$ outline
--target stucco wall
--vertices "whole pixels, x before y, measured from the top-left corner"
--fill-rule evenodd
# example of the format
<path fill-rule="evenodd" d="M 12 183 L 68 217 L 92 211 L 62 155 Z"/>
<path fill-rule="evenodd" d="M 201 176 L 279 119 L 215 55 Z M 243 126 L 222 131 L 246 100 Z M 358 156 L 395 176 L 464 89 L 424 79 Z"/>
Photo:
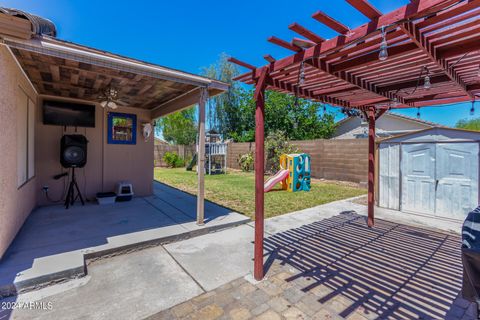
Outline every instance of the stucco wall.
<path fill-rule="evenodd" d="M 120 108 L 114 111 L 137 114 L 137 145 L 107 145 L 107 111 L 100 106 L 96 105 L 96 128 L 78 128 L 76 133 L 74 128 L 69 128 L 64 132 L 64 128 L 59 126 L 43 125 L 42 118 L 42 102 L 44 98 L 54 98 L 38 96 L 6 47 L 0 46 L 0 238 L 0 260 L 28 216 L 37 205 L 62 204 L 68 180 L 64 178 L 55 181 L 52 176 L 66 171 L 60 164 L 60 139 L 64 133 L 73 133 L 84 134 L 89 141 L 87 154 L 88 160 L 85 168 L 77 169 L 77 179 L 81 190 L 88 200 L 94 200 L 95 194 L 102 191 L 114 191 L 115 185 L 120 180 L 132 181 L 136 196 L 144 196 L 152 194 L 153 168 L 153 136 L 146 142 L 142 135 L 142 122 L 151 122 L 150 111 L 130 108 Z M 35 176 L 21 187 L 17 189 L 17 102 L 20 90 L 24 91 L 36 105 L 35 112 Z M 48 200 L 42 190 L 43 186 L 49 186 L 49 198 Z"/>
<path fill-rule="evenodd" d="M 26 78 L 23 74 L 8 50 L 4 46 L 0 46 L 0 149 L 0 258 L 2 257 L 9 245 L 36 204 L 36 179 L 35 177 L 19 188 L 17 188 L 17 133 L 16 122 L 17 112 L 16 112 L 19 90 L 23 90 L 28 95 L 32 101 L 37 102 L 37 97 L 35 92 Z"/>
<path fill-rule="evenodd" d="M 114 191 L 115 186 L 118 181 L 127 180 L 133 184 L 135 196 L 144 196 L 152 194 L 153 168 L 153 136 L 145 143 L 141 130 L 141 123 L 150 121 L 150 112 L 131 108 L 120 108 L 114 111 L 137 114 L 137 145 L 115 145 L 107 143 L 107 110 L 96 104 L 96 123 L 95 128 L 78 128 L 76 133 L 74 128 L 69 128 L 64 132 L 64 127 L 43 124 L 41 115 L 42 103 L 37 107 L 39 115 L 37 126 L 37 149 L 43 151 L 37 155 L 38 183 L 38 205 L 45 205 L 53 204 L 57 201 L 63 199 L 66 184 L 68 184 L 68 179 L 64 178 L 55 181 L 52 176 L 69 170 L 62 167 L 60 163 L 60 141 L 63 134 L 84 134 L 89 141 L 87 149 L 87 163 L 85 167 L 76 169 L 77 181 L 82 192 L 88 200 L 94 200 L 97 192 Z M 41 190 L 44 185 L 49 187 L 49 199 L 47 199 Z M 54 97 L 41 97 L 40 100 L 47 99 L 57 99 Z"/>

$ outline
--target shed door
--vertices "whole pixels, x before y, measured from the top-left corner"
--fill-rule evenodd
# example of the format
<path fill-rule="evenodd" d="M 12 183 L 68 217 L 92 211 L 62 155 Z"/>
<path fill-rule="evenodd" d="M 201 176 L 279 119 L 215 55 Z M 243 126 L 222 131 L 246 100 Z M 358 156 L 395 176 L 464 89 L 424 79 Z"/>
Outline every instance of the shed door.
<path fill-rule="evenodd" d="M 444 143 L 442 144 L 437 144 L 437 170 L 436 215 L 439 216 L 459 219 L 463 220 L 468 212 L 477 207 L 478 203 L 478 159 L 479 147 L 477 143 Z"/>
<path fill-rule="evenodd" d="M 400 146 L 397 144 L 381 144 L 379 148 L 380 163 L 379 168 L 379 206 L 396 210 L 400 209 L 399 197 L 400 173 L 400 169 L 399 162 L 400 158 L 399 154 Z"/>
<path fill-rule="evenodd" d="M 434 214 L 435 210 L 435 144 L 427 144 L 402 145 L 402 150 L 402 202 L 402 209 L 405 210 L 429 214 Z"/>

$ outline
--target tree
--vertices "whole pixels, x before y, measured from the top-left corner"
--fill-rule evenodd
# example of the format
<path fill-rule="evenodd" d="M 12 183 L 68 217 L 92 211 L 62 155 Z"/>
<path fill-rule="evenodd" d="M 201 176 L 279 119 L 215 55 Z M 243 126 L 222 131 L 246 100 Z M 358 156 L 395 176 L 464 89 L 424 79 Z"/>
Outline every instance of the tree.
<path fill-rule="evenodd" d="M 255 123 L 255 103 L 252 89 L 245 89 L 232 79 L 239 74 L 238 68 L 228 61 L 228 56 L 224 52 L 217 62 L 204 70 L 203 75 L 228 83 L 230 87 L 227 92 L 210 99 L 207 111 L 207 124 L 209 129 L 214 129 L 226 139 L 232 139 L 237 142 L 247 142 L 254 141 Z M 301 140 L 323 138 L 329 138 L 334 134 L 335 128 L 334 115 L 329 113 L 320 114 L 321 104 L 315 103 L 286 94 L 273 91 L 267 91 L 265 101 L 265 131 L 266 137 L 270 132 L 282 131 L 289 140 Z"/>
<path fill-rule="evenodd" d="M 455 127 L 457 128 L 470 130 L 479 131 L 480 131 L 480 118 L 477 118 L 473 119 L 469 119 L 471 120 L 465 119 L 460 120 L 456 123 Z"/>
<path fill-rule="evenodd" d="M 165 116 L 159 120 L 159 124 L 164 140 L 170 143 L 181 145 L 190 145 L 196 143 L 197 126 L 195 114 L 195 107 L 187 109 Z"/>
<path fill-rule="evenodd" d="M 267 136 L 272 133 L 281 132 L 289 140 L 303 140 L 324 138 L 327 139 L 332 137 L 335 131 L 335 120 L 333 114 L 326 112 L 322 113 L 323 105 L 302 99 L 297 99 L 293 96 L 273 91 L 266 91 L 265 104 L 265 135 Z M 253 90 L 239 90 L 239 102 L 238 109 L 241 115 L 232 131 L 228 133 L 228 137 L 238 142 L 247 142 L 254 141 L 255 115 L 255 102 L 253 98 Z"/>
<path fill-rule="evenodd" d="M 207 124 L 209 129 L 214 129 L 228 139 L 230 133 L 235 132 L 238 124 L 242 119 L 242 114 L 238 107 L 239 107 L 239 99 L 241 96 L 241 88 L 238 83 L 233 80 L 239 73 L 238 67 L 228 61 L 229 56 L 223 52 L 220 56 L 218 61 L 207 68 L 205 68 L 203 74 L 207 77 L 223 81 L 229 85 L 229 90 L 226 92 L 210 99 L 208 108 L 207 109 Z"/>
<path fill-rule="evenodd" d="M 296 97 L 274 91 L 267 91 L 265 103 L 265 129 L 267 134 L 272 132 L 279 131 L 283 132 L 288 140 L 304 140 L 324 138 L 326 139 L 332 137 L 335 131 L 335 124 L 334 115 L 325 112 L 320 116 L 320 109 L 323 109 L 323 105 L 302 99 L 297 99 Z"/>

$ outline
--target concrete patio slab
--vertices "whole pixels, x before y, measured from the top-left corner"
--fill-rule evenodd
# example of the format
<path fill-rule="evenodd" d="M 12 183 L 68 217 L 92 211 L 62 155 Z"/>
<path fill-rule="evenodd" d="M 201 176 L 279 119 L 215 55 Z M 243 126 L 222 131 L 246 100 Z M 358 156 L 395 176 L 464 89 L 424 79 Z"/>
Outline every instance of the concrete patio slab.
<path fill-rule="evenodd" d="M 462 271 L 460 253 L 460 237 L 453 233 L 416 227 L 377 218 L 375 227 L 368 228 L 365 216 L 343 210 L 342 213 L 265 237 L 266 259 L 265 268 L 267 273 L 265 279 L 259 282 L 249 282 L 247 277 L 240 277 L 190 300 L 148 318 L 148 320 L 171 319 L 194 319 L 213 314 L 220 319 L 357 319 L 361 320 L 376 319 L 435 319 L 470 320 L 477 319 L 475 305 L 461 298 Z M 282 229 L 288 221 L 296 223 L 295 218 L 301 219 L 301 213 L 294 217 L 269 219 L 270 228 Z M 333 208 L 327 204 L 324 208 Z M 276 227 L 276 221 L 282 222 Z"/>
<path fill-rule="evenodd" d="M 161 184 L 155 182 L 155 195 L 144 198 L 136 198 L 129 202 L 100 206 L 91 203 L 83 207 L 78 205 L 66 210 L 62 206 L 44 207 L 33 212 L 0 263 L 0 297 L 46 285 L 53 282 L 86 275 L 86 260 L 125 251 L 134 250 L 148 246 L 162 244 L 185 239 L 249 222 L 249 218 L 212 203 L 208 203 L 205 210 L 206 222 L 203 227 L 195 224 L 195 214 L 196 202 L 195 197 Z"/>
<path fill-rule="evenodd" d="M 185 270 L 194 277 L 203 288 L 208 291 L 214 289 L 239 277 L 246 275 L 252 270 L 253 244 L 254 230 L 249 226 L 246 225 L 222 231 L 183 241 L 165 245 L 165 248 Z"/>
<path fill-rule="evenodd" d="M 254 230 L 251 225 L 244 225 L 173 243 L 163 245 L 165 251 L 155 251 L 158 247 L 95 262 L 89 268 L 89 276 L 9 298 L 18 301 L 53 302 L 58 310 L 49 315 L 64 318 L 73 314 L 98 316 L 98 307 L 102 310 L 104 318 L 122 318 L 109 305 L 122 309 L 125 299 L 110 292 L 118 289 L 122 292 L 130 285 L 135 289 L 129 297 L 131 302 L 154 312 L 165 310 L 150 319 L 176 319 L 179 314 L 202 315 L 208 311 L 224 312 L 224 316 L 236 315 L 239 309 L 255 316 L 279 311 L 275 307 L 282 307 L 281 313 L 300 310 L 313 318 L 314 314 L 310 307 L 321 310 L 315 316 L 335 318 L 343 317 L 363 319 L 383 313 L 383 306 L 371 311 L 372 306 L 388 298 L 383 291 L 395 285 L 401 287 L 404 280 L 408 290 L 415 290 L 416 300 L 422 293 L 435 301 L 435 292 L 446 292 L 436 303 L 441 302 L 441 313 L 450 314 L 460 306 L 464 315 L 471 312 L 469 303 L 454 298 L 459 289 L 459 283 L 458 236 L 379 220 L 374 229 L 366 228 L 365 217 L 357 213 L 366 213 L 363 205 L 344 200 L 266 220 L 266 267 L 268 271 L 266 280 L 253 284 L 245 280 L 252 270 L 253 242 Z M 190 300 L 187 293 L 179 294 L 176 307 L 168 310 L 170 291 L 158 291 L 158 296 L 150 295 L 151 287 L 149 281 L 141 280 L 132 284 L 129 279 L 136 279 L 146 269 L 146 276 L 156 274 L 152 281 L 163 278 L 170 273 L 160 269 L 151 269 L 156 260 L 152 255 L 164 256 L 166 251 L 172 260 L 163 260 L 180 268 L 178 274 L 188 276 L 197 286 L 200 293 L 208 291 Z M 363 285 L 368 282 L 376 290 L 370 298 L 373 304 L 358 297 L 352 300 L 348 297 L 365 294 L 343 285 L 347 280 L 362 290 L 366 290 Z M 434 278 L 429 280 L 431 291 L 419 293 L 418 285 L 424 282 L 432 272 Z M 32 319 L 30 312 L 24 310 L 13 313 L 20 319 Z M 103 301 L 106 306 L 99 306 L 85 299 L 85 295 L 94 295 L 98 301 Z M 450 270 L 444 270 L 440 259 L 448 259 Z M 130 319 L 140 319 L 144 316 L 131 311 Z M 105 273 L 96 272 L 97 265 L 105 265 Z M 281 306 L 277 303 L 286 300 L 294 307 Z M 442 279 L 437 284 L 437 273 L 441 269 Z M 370 281 L 373 274 L 377 274 L 378 283 Z M 95 290 L 97 283 L 101 283 L 105 289 Z M 402 303 L 400 298 L 393 303 L 398 307 Z M 121 268 L 121 263 L 130 264 L 129 268 Z M 108 274 L 104 281 L 95 279 Z M 138 292 L 145 292 L 142 297 L 137 296 Z M 348 236 L 356 241 L 345 241 Z M 408 307 L 409 312 L 419 312 Z M 428 311 L 437 315 L 438 310 Z M 394 279 L 383 279 L 392 275 Z M 73 297 L 78 297 L 79 305 Z M 108 267 L 111 260 L 114 266 Z M 355 307 L 348 307 L 356 302 Z"/>
<path fill-rule="evenodd" d="M 43 301 L 51 302 L 51 310 L 36 310 L 20 309 L 12 311 L 10 317 L 18 319 L 107 319 L 142 319 L 155 313 L 197 296 L 203 292 L 193 279 L 186 273 L 182 269 L 161 246 L 158 246 L 129 254 L 117 256 L 107 260 L 97 261 L 89 266 L 89 281 L 85 283 L 79 283 L 78 286 L 57 294 L 48 288 L 26 294 L 16 298 L 18 303 L 29 302 L 38 297 L 43 297 Z M 49 297 L 49 291 L 54 294 Z M 14 296 L 9 301 L 15 301 Z"/>

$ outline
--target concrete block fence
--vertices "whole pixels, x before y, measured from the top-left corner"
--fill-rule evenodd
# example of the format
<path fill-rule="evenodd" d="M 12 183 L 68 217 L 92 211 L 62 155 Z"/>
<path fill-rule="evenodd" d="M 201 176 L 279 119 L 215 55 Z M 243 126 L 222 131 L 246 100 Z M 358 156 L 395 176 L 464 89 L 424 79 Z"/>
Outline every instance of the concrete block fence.
<path fill-rule="evenodd" d="M 310 154 L 311 158 L 312 173 L 312 177 L 333 180 L 346 181 L 364 184 L 367 180 L 368 168 L 368 141 L 365 139 L 344 139 L 332 140 L 316 139 L 318 140 L 291 141 L 300 151 Z M 240 169 L 238 162 L 239 156 L 255 149 L 255 142 L 250 143 L 231 143 L 228 145 L 227 166 L 234 169 Z M 195 151 L 195 146 L 185 146 L 155 145 L 155 161 L 156 165 L 163 166 L 165 165 L 162 159 L 165 152 L 175 152 L 181 156 L 192 156 Z"/>

